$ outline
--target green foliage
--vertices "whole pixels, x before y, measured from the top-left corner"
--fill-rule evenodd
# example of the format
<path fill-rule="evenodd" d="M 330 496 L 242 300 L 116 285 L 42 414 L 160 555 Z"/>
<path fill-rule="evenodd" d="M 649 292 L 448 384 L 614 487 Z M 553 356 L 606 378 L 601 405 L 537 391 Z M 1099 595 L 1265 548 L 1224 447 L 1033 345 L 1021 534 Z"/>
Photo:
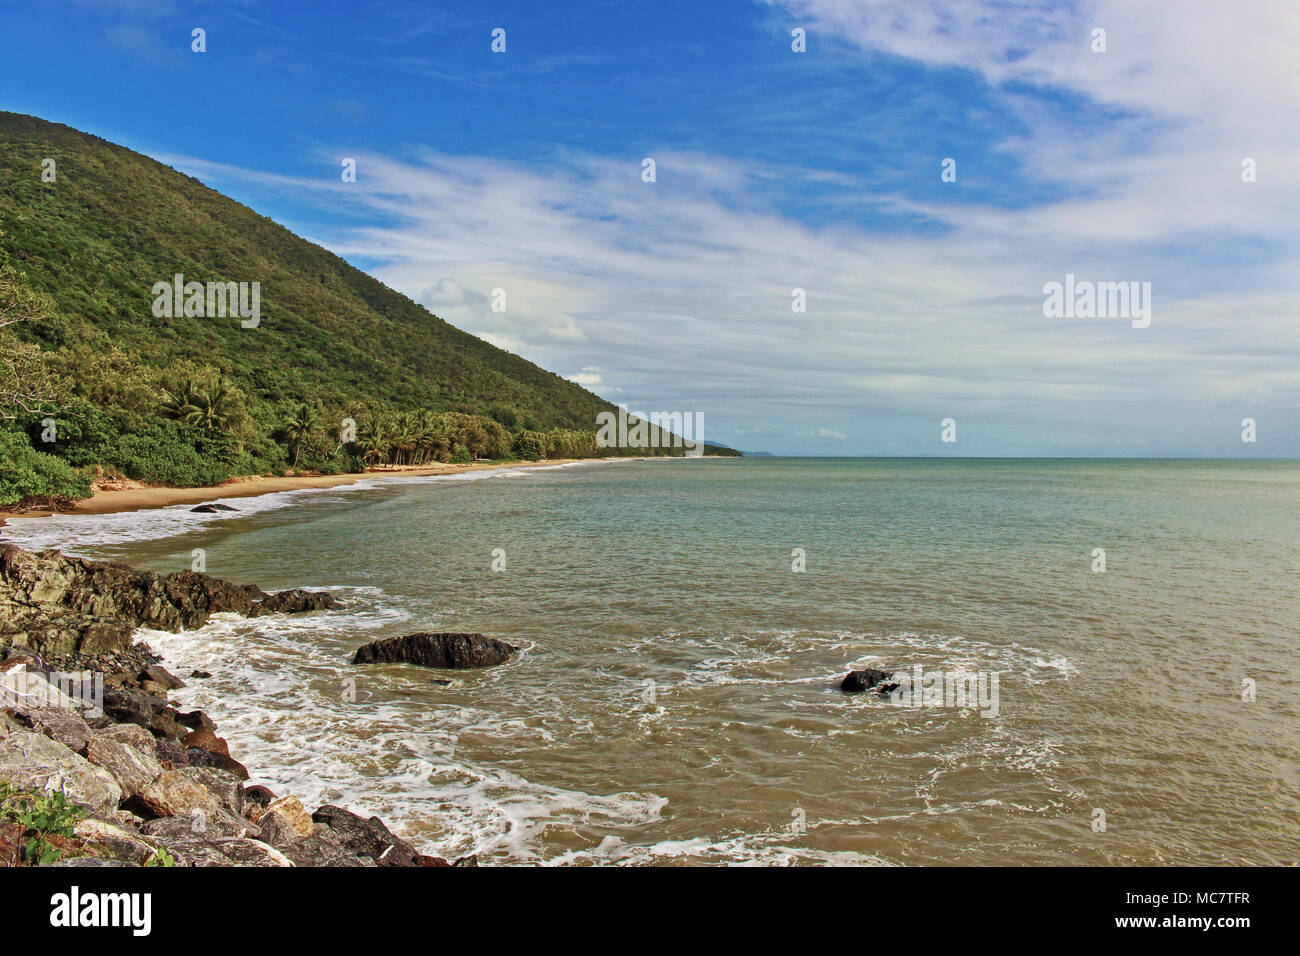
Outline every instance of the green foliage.
<path fill-rule="evenodd" d="M 68 462 L 62 458 L 35 450 L 24 433 L 12 431 L 0 431 L 0 462 L 4 463 L 0 471 L 0 505 L 14 504 L 28 498 L 51 497 L 72 499 L 86 497 L 89 493 L 89 480 L 78 474 Z"/>
<path fill-rule="evenodd" d="M 0 110 L 0 315 L 18 316 L 0 331 L 0 355 L 14 358 L 18 384 L 7 414 L 0 373 L 0 418 L 27 419 L 54 412 L 60 437 L 52 453 L 79 467 L 101 466 L 144 481 L 185 485 L 213 484 L 232 476 L 307 468 L 329 473 L 384 463 L 403 465 L 474 458 L 577 457 L 621 452 L 595 447 L 596 415 L 613 406 L 573 383 L 463 332 L 329 252 L 292 234 L 266 217 L 149 158 L 61 125 Z M 243 328 L 238 316 L 155 316 L 153 286 L 180 273 L 187 282 L 260 282 L 262 319 L 256 328 Z M 58 183 L 43 183 L 34 172 L 46 156 L 58 161 Z M 358 421 L 357 441 L 344 444 L 338 434 L 345 418 Z M 628 448 L 622 454 L 682 453 Z M 70 488 L 67 473 L 49 479 Z M 39 462 L 24 453 L 28 473 Z"/>
<path fill-rule="evenodd" d="M 145 867 L 160 867 L 171 868 L 177 865 L 175 858 L 169 852 L 166 848 L 160 848 L 142 865 Z"/>
<path fill-rule="evenodd" d="M 81 807 L 69 803 L 62 792 L 35 794 L 13 792 L 7 789 L 0 791 L 0 817 L 19 823 L 28 837 L 22 857 L 31 865 L 41 865 L 57 861 L 63 854 L 47 840 L 49 836 L 74 837 L 76 819 L 84 812 Z"/>

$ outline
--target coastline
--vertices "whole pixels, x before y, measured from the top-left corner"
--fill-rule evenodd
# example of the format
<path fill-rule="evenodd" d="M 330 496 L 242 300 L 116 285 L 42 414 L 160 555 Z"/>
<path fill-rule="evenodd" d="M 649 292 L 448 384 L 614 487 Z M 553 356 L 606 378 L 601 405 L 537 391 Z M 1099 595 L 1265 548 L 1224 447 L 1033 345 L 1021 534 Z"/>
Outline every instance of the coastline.
<path fill-rule="evenodd" d="M 78 501 L 74 507 L 66 510 L 36 509 L 19 512 L 0 508 L 0 528 L 11 518 L 40 518 L 55 515 L 94 515 L 145 510 L 181 504 L 198 504 L 218 499 L 253 497 L 278 492 L 352 485 L 360 481 L 386 477 L 415 477 L 451 475 L 498 468 L 527 468 L 563 465 L 586 462 L 638 461 L 643 459 L 630 457 L 613 456 L 601 458 L 569 459 L 549 459 L 515 462 L 475 462 L 460 464 L 439 463 L 430 465 L 390 467 L 337 475 L 267 476 L 237 478 L 220 485 L 197 487 L 151 486 L 140 484 L 122 488 L 96 488 L 89 498 Z"/>

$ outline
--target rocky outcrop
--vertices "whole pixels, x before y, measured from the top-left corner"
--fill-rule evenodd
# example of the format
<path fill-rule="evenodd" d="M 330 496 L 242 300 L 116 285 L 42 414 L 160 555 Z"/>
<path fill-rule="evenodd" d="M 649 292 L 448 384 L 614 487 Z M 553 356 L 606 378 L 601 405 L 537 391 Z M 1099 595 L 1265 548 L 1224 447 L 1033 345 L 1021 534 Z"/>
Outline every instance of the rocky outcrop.
<path fill-rule="evenodd" d="M 11 812 L 0 813 L 0 867 L 30 863 L 27 848 L 34 835 L 48 840 L 61 858 L 47 866 L 138 866 L 144 863 L 185 866 L 477 866 L 475 857 L 449 861 L 420 853 L 374 817 L 367 819 L 339 807 L 325 806 L 312 813 L 293 795 L 278 796 L 263 786 L 245 786 L 249 773 L 231 754 L 214 721 L 200 710 L 181 712 L 167 698 L 185 685 L 142 643 L 120 645 L 138 625 L 168 628 L 196 626 L 217 610 L 235 610 L 245 614 L 292 613 L 335 606 L 330 595 L 294 590 L 273 595 L 188 572 L 160 577 L 115 565 L 67 558 L 55 552 L 33 554 L 8 546 L 0 548 L 0 746 L 0 781 L 7 789 L 5 800 L 32 803 L 58 791 L 75 807 L 73 830 L 41 835 Z M 483 666 L 508 658 L 516 649 L 478 635 L 411 635 L 447 640 L 419 652 L 438 666 Z M 102 673 L 102 709 L 65 692 L 47 669 Z"/>
<path fill-rule="evenodd" d="M 48 658 L 122 651 L 130 648 L 130 635 L 138 626 L 173 631 L 198 628 L 214 613 L 229 612 L 255 616 L 270 613 L 296 613 L 336 607 L 330 594 L 293 590 L 271 595 L 252 585 L 238 585 L 197 572 L 183 571 L 165 575 L 135 570 L 124 565 L 65 556 L 56 551 L 29 552 L 12 545 L 0 545 L 0 647 L 21 644 Z"/>
<path fill-rule="evenodd" d="M 358 649 L 353 656 L 352 664 L 381 663 L 409 663 L 432 668 L 453 669 L 479 668 L 500 664 L 512 658 L 518 651 L 517 647 L 477 633 L 415 633 L 406 636 L 373 642 Z"/>

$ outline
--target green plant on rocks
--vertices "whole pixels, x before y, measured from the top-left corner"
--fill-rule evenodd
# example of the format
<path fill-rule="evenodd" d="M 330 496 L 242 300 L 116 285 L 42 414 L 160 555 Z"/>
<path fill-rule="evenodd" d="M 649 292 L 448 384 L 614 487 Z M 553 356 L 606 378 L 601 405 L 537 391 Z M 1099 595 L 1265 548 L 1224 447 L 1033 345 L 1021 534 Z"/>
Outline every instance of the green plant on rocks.
<path fill-rule="evenodd" d="M 35 794 L 11 791 L 7 786 L 0 789 L 0 817 L 16 822 L 22 826 L 28 838 L 23 851 L 23 859 L 33 866 L 55 862 L 62 857 L 61 851 L 49 842 L 48 837 L 57 836 L 69 838 L 75 836 L 75 824 L 83 809 L 77 805 L 69 803 L 62 792 Z"/>

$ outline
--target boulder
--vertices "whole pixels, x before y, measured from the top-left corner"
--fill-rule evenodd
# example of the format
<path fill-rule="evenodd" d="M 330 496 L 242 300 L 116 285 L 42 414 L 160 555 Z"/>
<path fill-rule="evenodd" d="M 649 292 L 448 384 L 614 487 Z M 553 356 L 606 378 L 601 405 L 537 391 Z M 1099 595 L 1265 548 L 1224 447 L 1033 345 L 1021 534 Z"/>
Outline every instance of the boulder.
<path fill-rule="evenodd" d="M 155 853 L 156 847 L 141 837 L 139 833 L 118 824 L 95 818 L 83 818 L 76 821 L 74 831 L 76 836 L 84 842 L 86 851 L 96 857 L 130 865 L 141 865 Z"/>
<path fill-rule="evenodd" d="M 212 730 L 205 727 L 188 732 L 182 737 L 181 742 L 188 749 L 199 749 L 229 757 L 229 749 L 225 739 L 216 736 Z"/>
<path fill-rule="evenodd" d="M 274 613 L 296 614 L 338 608 L 337 600 L 330 594 L 326 592 L 293 589 L 275 593 L 266 597 L 251 607 L 248 613 L 248 617 L 256 617 Z"/>
<path fill-rule="evenodd" d="M 476 668 L 496 665 L 511 659 L 518 651 L 517 647 L 477 633 L 415 633 L 406 636 L 373 642 L 358 649 L 354 655 L 352 664 L 381 663 L 412 663 L 420 666 L 448 669 Z"/>
<path fill-rule="evenodd" d="M 845 692 L 862 692 L 873 688 L 893 675 L 893 671 L 886 671 L 868 668 L 869 669 L 851 671 L 843 680 L 840 685 L 840 689 Z"/>
<path fill-rule="evenodd" d="M 143 678 L 162 686 L 166 690 L 172 690 L 184 688 L 187 684 L 158 664 L 145 666 L 142 673 Z"/>
<path fill-rule="evenodd" d="M 319 808 L 312 816 L 313 821 L 326 825 L 337 836 L 341 845 L 351 853 L 372 859 L 380 866 L 414 866 L 418 854 L 409 844 L 392 834 L 378 817 L 365 818 L 339 807 L 327 805 Z"/>
<path fill-rule="evenodd" d="M 84 754 L 92 732 L 89 726 L 75 710 L 47 707 L 42 707 L 16 712 L 33 729 L 79 753 Z"/>
<path fill-rule="evenodd" d="M 221 810 L 220 806 L 203 785 L 195 782 L 177 770 L 164 770 L 160 775 L 136 793 L 126 804 L 128 809 L 146 818 L 191 816 L 197 812 L 211 817 Z"/>
<path fill-rule="evenodd" d="M 258 826 L 266 826 L 270 823 L 292 835 L 291 839 L 308 837 L 312 835 L 314 828 L 313 818 L 297 798 L 290 795 L 275 800 L 268 805 L 258 820 Z"/>
<path fill-rule="evenodd" d="M 336 833 L 327 827 L 317 826 L 312 836 L 293 841 L 283 846 L 278 845 L 272 840 L 267 840 L 264 832 L 264 840 L 275 845 L 298 867 L 376 867 L 375 861 L 368 857 L 359 856 L 345 848 Z"/>
<path fill-rule="evenodd" d="M 190 748 L 185 753 L 185 761 L 189 766 L 211 768 L 228 772 L 236 776 L 241 780 L 248 780 L 250 775 L 246 767 L 241 763 L 226 754 L 197 748 Z"/>
<path fill-rule="evenodd" d="M 95 733 L 88 741 L 86 755 L 89 762 L 106 770 L 120 786 L 123 799 L 129 799 L 144 789 L 165 771 L 156 757 L 151 742 L 148 747 L 127 745 L 110 736 L 105 736 Z"/>
<path fill-rule="evenodd" d="M 232 512 L 238 510 L 231 506 L 219 503 L 203 503 L 189 510 L 193 513 L 209 513 Z"/>
<path fill-rule="evenodd" d="M 62 791 L 68 800 L 92 811 L 115 810 L 122 797 L 121 789 L 112 776 L 66 746 L 41 734 L 33 732 L 13 732 L 0 741 L 0 780 L 17 789 L 51 791 Z"/>
<path fill-rule="evenodd" d="M 261 838 L 260 828 L 248 821 L 233 815 L 221 808 L 205 810 L 197 810 L 185 816 L 161 817 L 144 822 L 140 827 L 142 834 L 167 844 L 180 840 L 248 837 Z"/>
<path fill-rule="evenodd" d="M 243 816 L 244 798 L 242 780 L 238 775 L 221 769 L 205 767 L 182 766 L 177 768 L 178 772 L 195 782 L 205 787 L 211 796 L 227 811 L 237 816 Z"/>

